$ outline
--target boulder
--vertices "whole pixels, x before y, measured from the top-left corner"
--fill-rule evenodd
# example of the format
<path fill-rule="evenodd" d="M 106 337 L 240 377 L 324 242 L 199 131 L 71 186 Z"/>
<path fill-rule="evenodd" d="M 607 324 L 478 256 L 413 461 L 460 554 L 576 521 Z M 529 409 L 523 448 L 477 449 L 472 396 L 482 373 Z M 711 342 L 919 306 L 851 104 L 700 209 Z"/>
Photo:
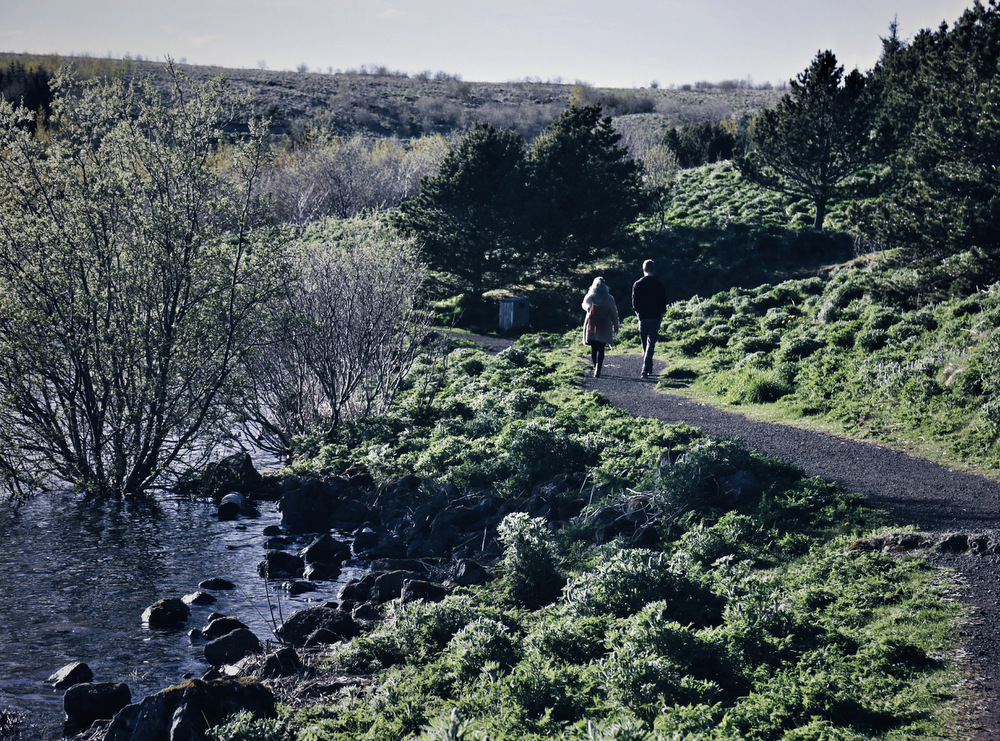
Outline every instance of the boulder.
<path fill-rule="evenodd" d="M 158 601 L 147 608 L 142 615 L 142 620 L 151 629 L 171 629 L 176 628 L 187 621 L 190 615 L 190 608 L 184 601 L 178 598 L 166 598 Z"/>
<path fill-rule="evenodd" d="M 202 632 L 203 636 L 209 639 L 214 639 L 225 635 L 236 630 L 243 629 L 247 629 L 246 625 L 235 617 L 225 616 L 218 616 L 211 619 Z"/>
<path fill-rule="evenodd" d="M 263 477 L 254 467 L 249 452 L 239 452 L 230 455 L 217 462 L 206 465 L 201 475 L 196 478 L 183 482 L 178 488 L 179 493 L 185 495 L 221 497 L 229 492 L 251 492 L 261 488 L 264 482 Z"/>
<path fill-rule="evenodd" d="M 483 584 L 489 579 L 489 574 L 487 570 L 477 562 L 470 559 L 460 559 L 455 566 L 451 578 L 454 583 L 461 586 L 469 586 Z"/>
<path fill-rule="evenodd" d="M 352 638 L 358 634 L 358 628 L 351 615 L 332 603 L 328 603 L 298 611 L 291 616 L 276 631 L 279 638 L 295 646 L 300 646 L 304 644 L 311 634 L 321 629 L 329 630 L 341 638 Z"/>
<path fill-rule="evenodd" d="M 448 594 L 448 589 L 441 585 L 436 583 L 423 580 L 412 579 L 404 581 L 400 595 L 400 602 L 406 603 L 418 600 L 424 600 L 430 602 L 438 602 L 444 599 Z"/>
<path fill-rule="evenodd" d="M 258 564 L 257 571 L 263 578 L 298 578 L 303 576 L 304 568 L 304 561 L 301 556 L 294 555 L 283 551 L 270 551 L 265 554 L 265 559 Z"/>
<path fill-rule="evenodd" d="M 109 720 L 131 702 L 131 693 L 127 685 L 110 682 L 96 683 L 85 682 L 73 685 L 67 689 L 63 697 L 64 721 L 64 735 L 71 735 L 87 729 L 97 720 Z"/>
<path fill-rule="evenodd" d="M 219 577 L 215 577 L 204 580 L 198 584 L 199 589 L 222 590 L 231 590 L 236 588 L 236 585 L 232 582 L 226 579 Z"/>
<path fill-rule="evenodd" d="M 56 689 L 66 689 L 74 685 L 82 683 L 90 683 L 93 679 L 93 673 L 89 666 L 83 662 L 73 662 L 63 667 L 49 677 L 46 681 Z"/>
<path fill-rule="evenodd" d="M 355 553 L 360 553 L 377 545 L 379 541 L 379 534 L 369 526 L 366 526 L 357 530 L 352 534 L 353 540 L 353 548 Z"/>
<path fill-rule="evenodd" d="M 234 519 L 243 512 L 246 506 L 246 498 L 240 491 L 231 491 L 222 497 L 217 509 L 217 515 L 220 520 L 229 520 Z"/>
<path fill-rule="evenodd" d="M 266 657 L 258 673 L 259 677 L 263 679 L 295 675 L 302 670 L 303 666 L 296 652 L 292 648 L 284 647 Z"/>
<path fill-rule="evenodd" d="M 204 653 L 206 661 L 213 666 L 218 666 L 235 663 L 252 654 L 259 653 L 263 650 L 260 641 L 254 633 L 246 628 L 239 628 L 212 640 L 205 644 Z"/>
<path fill-rule="evenodd" d="M 168 688 L 124 708 L 114 719 L 104 735 L 104 741 L 191 741 L 204 738 L 207 729 L 224 721 L 236 713 L 247 710 L 255 719 L 276 718 L 275 700 L 271 690 L 254 678 L 241 677 L 211 680 L 191 679 L 178 686 Z"/>
<path fill-rule="evenodd" d="M 353 579 L 343 586 L 338 593 L 338 599 L 342 601 L 349 601 L 357 603 L 363 603 L 368 601 L 375 582 L 379 574 L 372 572 L 359 579 Z"/>
<path fill-rule="evenodd" d="M 342 490 L 333 482 L 288 477 L 281 482 L 281 494 L 278 508 L 282 514 L 282 526 L 285 531 L 296 533 L 325 532 L 330 529 L 333 517 L 333 513 L 340 501 Z"/>
<path fill-rule="evenodd" d="M 373 602 L 387 602 L 399 598 L 402 592 L 404 582 L 408 580 L 420 580 L 424 574 L 401 570 L 382 573 L 377 576 L 367 599 Z"/>
<path fill-rule="evenodd" d="M 314 591 L 316 591 L 317 586 L 311 582 L 299 580 L 293 580 L 295 581 L 284 582 L 283 586 L 289 594 L 293 596 Z"/>
<path fill-rule="evenodd" d="M 182 597 L 183 602 L 188 605 L 197 605 L 202 606 L 214 604 L 217 600 L 216 597 L 206 592 L 200 590 Z"/>
<path fill-rule="evenodd" d="M 351 550 L 349 545 L 335 538 L 329 534 L 324 534 L 314 540 L 300 552 L 306 564 L 319 563 L 341 565 L 351 557 Z"/>
<path fill-rule="evenodd" d="M 338 564 L 316 563 L 311 563 L 306 566 L 302 574 L 306 580 L 313 581 L 333 580 L 338 578 L 341 573 L 341 568 Z"/>

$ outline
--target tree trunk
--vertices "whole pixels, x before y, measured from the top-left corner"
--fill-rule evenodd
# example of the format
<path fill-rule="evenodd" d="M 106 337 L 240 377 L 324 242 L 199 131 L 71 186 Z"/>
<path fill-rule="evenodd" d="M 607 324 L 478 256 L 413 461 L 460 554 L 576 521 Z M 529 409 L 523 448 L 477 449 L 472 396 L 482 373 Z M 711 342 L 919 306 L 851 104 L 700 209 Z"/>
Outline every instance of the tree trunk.
<path fill-rule="evenodd" d="M 815 204 L 816 208 L 815 217 L 813 227 L 816 230 L 821 230 L 824 224 L 827 207 L 827 203 L 826 200 L 816 200 Z"/>

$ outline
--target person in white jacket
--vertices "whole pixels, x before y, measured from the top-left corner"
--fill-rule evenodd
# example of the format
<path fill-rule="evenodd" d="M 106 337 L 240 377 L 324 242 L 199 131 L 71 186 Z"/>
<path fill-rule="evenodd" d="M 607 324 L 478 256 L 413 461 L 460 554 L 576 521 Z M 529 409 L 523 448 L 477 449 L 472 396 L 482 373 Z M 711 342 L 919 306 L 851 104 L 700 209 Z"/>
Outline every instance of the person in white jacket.
<path fill-rule="evenodd" d="M 619 317 L 616 303 L 603 277 L 596 277 L 582 302 L 582 307 L 586 314 L 583 330 L 583 343 L 591 347 L 591 358 L 594 377 L 600 377 L 606 346 L 613 341 L 619 330 Z"/>

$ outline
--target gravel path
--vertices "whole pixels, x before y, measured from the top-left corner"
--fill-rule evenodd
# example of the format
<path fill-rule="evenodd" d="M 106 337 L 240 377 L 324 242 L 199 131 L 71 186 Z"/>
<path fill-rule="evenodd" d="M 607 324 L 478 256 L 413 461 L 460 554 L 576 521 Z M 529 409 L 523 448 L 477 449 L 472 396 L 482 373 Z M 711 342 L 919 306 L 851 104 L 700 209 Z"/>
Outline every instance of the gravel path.
<path fill-rule="evenodd" d="M 914 525 L 931 534 L 959 533 L 982 534 L 1000 530 L 1000 482 L 980 476 L 964 473 L 882 446 L 777 424 L 753 421 L 742 415 L 713 408 L 674 394 L 656 392 L 657 374 L 663 371 L 663 363 L 658 361 L 653 378 L 640 380 L 641 360 L 638 355 L 608 355 L 600 379 L 585 377 L 583 387 L 604 394 L 612 403 L 636 416 L 686 423 L 716 437 L 739 440 L 747 449 L 792 463 L 810 475 L 837 482 L 850 491 L 864 495 L 871 504 L 885 510 L 899 525 Z M 933 555 L 933 562 L 956 571 L 964 585 L 960 598 L 974 609 L 965 636 L 971 673 L 972 719 L 967 738 L 977 741 L 1000 738 L 1000 607 L 1000 555 L 952 555 Z"/>

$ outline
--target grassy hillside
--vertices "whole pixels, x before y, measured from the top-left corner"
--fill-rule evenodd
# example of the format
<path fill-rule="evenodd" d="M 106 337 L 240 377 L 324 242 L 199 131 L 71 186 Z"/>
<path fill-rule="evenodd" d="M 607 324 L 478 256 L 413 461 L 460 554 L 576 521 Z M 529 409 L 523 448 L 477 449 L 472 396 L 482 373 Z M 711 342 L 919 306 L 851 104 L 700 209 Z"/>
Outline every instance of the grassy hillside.
<path fill-rule="evenodd" d="M 547 125 L 573 101 L 602 103 L 608 115 L 645 118 L 655 127 L 726 118 L 751 113 L 773 104 L 781 94 L 777 91 L 752 89 L 733 84 L 685 89 L 658 89 L 624 90 L 596 88 L 583 84 L 514 81 L 503 83 L 466 82 L 456 76 L 440 73 L 409 76 L 378 68 L 362 72 L 296 72 L 225 68 L 178 64 L 187 76 L 199 80 L 224 74 L 236 90 L 253 92 L 257 112 L 274 117 L 277 131 L 293 134 L 308 125 L 322 126 L 342 135 L 397 136 L 403 138 L 433 133 L 459 133 L 481 120 L 502 128 L 515 129 L 530 139 Z M 60 63 L 72 63 L 83 76 L 111 74 L 121 69 L 157 76 L 163 75 L 164 64 L 148 61 L 0 54 L 0 61 L 19 61 L 28 66 L 41 65 L 53 71 Z"/>
<path fill-rule="evenodd" d="M 988 285 L 970 295 L 935 298 L 928 277 L 886 255 L 878 259 L 865 259 L 839 267 L 827 281 L 816 278 L 728 291 L 677 303 L 669 309 L 664 325 L 672 377 L 697 377 L 687 392 L 750 408 L 769 417 L 813 421 L 861 437 L 883 441 L 945 461 L 968 464 L 1000 473 L 997 369 L 1000 365 L 1000 288 Z M 961 263 L 974 261 L 974 255 L 960 255 L 942 268 L 962 272 Z M 664 385 L 677 386 L 669 377 Z"/>

